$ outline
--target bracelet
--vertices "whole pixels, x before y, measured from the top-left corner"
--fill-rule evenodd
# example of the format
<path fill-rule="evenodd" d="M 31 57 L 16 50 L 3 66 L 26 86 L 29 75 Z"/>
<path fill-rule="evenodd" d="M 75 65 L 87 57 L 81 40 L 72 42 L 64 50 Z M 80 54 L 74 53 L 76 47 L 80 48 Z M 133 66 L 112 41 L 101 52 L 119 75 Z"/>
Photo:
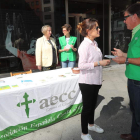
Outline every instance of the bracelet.
<path fill-rule="evenodd" d="M 100 62 L 98 60 L 97 64 L 98 62 L 98 66 L 100 66 Z"/>

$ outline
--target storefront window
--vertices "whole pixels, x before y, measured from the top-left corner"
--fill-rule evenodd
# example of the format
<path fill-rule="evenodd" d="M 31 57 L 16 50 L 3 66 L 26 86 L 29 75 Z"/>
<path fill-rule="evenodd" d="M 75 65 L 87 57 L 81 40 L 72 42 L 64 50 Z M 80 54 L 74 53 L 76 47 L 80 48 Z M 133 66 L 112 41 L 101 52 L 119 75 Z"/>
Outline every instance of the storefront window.
<path fill-rule="evenodd" d="M 111 13 L 112 14 L 111 19 L 111 24 L 112 28 L 111 35 L 111 49 L 113 50 L 114 47 L 117 48 L 121 49 L 122 51 L 127 52 L 128 48 L 128 45 L 131 40 L 131 32 L 129 29 L 128 31 L 124 22 L 123 15 L 124 17 L 123 13 L 127 6 L 131 4 L 132 2 L 129 0 L 124 2 L 124 1 L 121 2 L 121 6 L 117 0 L 112 0 Z"/>
<path fill-rule="evenodd" d="M 27 52 L 34 56 L 36 39 L 42 36 L 42 34 L 40 30 L 42 26 L 47 24 L 51 25 L 52 29 L 52 35 L 56 40 L 58 46 L 58 37 L 63 36 L 62 29 L 61 27 L 66 23 L 66 17 L 69 21 L 69 23 L 72 27 L 71 35 L 78 37 L 77 48 L 82 41 L 83 37 L 76 31 L 77 24 L 87 18 L 94 18 L 98 19 L 101 30 L 100 33 L 100 37 L 96 39 L 101 50 L 105 54 L 109 54 L 109 43 L 110 35 L 109 31 L 111 26 L 111 50 L 115 47 L 127 52 L 128 46 L 129 41 L 130 43 L 131 37 L 131 31 L 127 29 L 124 23 L 123 18 L 123 10 L 129 5 L 136 2 L 138 0 L 111 0 L 111 21 L 109 21 L 109 0 L 68 0 L 68 18 L 66 13 L 65 0 L 0 0 L 0 73 L 14 71 L 19 71 L 24 70 L 24 67 L 21 58 L 19 58 L 19 54 L 18 50 Z M 13 47 L 13 50 L 9 49 L 8 42 L 11 46 L 9 47 Z"/>
<path fill-rule="evenodd" d="M 29 57 L 35 58 L 35 49 L 36 39 L 42 36 L 40 30 L 43 24 L 40 17 L 42 17 L 36 14 L 36 10 L 39 11 L 42 9 L 38 7 L 35 7 L 35 3 L 33 1 L 29 0 L 24 1 L 24 0 L 13 1 L 5 0 L 0 0 L 0 51 L 0 73 L 12 72 L 13 71 L 21 71 L 26 70 L 26 68 L 25 64 L 27 63 L 31 63 L 33 62 L 29 62 Z M 31 7 L 30 7 L 29 3 L 31 3 Z M 26 58 L 27 62 L 24 62 Z"/>

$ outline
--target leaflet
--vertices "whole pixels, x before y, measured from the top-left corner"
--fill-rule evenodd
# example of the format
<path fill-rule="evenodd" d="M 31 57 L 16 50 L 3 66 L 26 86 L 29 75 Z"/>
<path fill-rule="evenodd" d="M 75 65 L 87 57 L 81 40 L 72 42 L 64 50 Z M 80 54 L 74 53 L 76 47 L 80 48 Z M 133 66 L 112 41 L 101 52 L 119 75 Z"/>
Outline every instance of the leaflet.
<path fill-rule="evenodd" d="M 12 88 L 8 85 L 4 86 L 0 86 L 0 90 L 3 90 L 10 89 Z"/>
<path fill-rule="evenodd" d="M 110 58 L 116 58 L 117 56 L 110 55 L 106 55 L 103 57 Z"/>

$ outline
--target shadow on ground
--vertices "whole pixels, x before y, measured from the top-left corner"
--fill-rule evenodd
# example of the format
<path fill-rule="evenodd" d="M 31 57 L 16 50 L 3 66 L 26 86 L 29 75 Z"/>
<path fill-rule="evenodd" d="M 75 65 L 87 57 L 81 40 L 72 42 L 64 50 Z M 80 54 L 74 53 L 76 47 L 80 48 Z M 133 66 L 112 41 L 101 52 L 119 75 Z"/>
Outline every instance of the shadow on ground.
<path fill-rule="evenodd" d="M 99 134 L 95 132 L 89 131 L 89 132 L 92 136 L 94 140 L 121 140 L 120 135 L 120 134 L 125 133 L 130 133 L 131 121 L 131 113 L 129 108 L 127 108 L 120 103 L 123 102 L 124 98 L 122 97 L 112 97 L 110 102 L 106 105 L 104 105 L 100 113 L 100 117 L 95 120 L 95 124 L 96 124 L 103 128 L 106 131 L 102 134 Z"/>

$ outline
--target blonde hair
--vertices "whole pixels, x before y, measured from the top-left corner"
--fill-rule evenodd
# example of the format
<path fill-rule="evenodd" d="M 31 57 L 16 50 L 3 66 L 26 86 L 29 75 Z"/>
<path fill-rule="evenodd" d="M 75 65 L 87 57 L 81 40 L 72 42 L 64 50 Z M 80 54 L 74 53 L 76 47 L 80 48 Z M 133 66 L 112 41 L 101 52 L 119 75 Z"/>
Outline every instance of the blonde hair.
<path fill-rule="evenodd" d="M 43 26 L 42 26 L 41 30 L 42 34 L 46 34 L 45 33 L 48 27 L 52 28 L 51 27 L 50 25 L 45 25 Z"/>

